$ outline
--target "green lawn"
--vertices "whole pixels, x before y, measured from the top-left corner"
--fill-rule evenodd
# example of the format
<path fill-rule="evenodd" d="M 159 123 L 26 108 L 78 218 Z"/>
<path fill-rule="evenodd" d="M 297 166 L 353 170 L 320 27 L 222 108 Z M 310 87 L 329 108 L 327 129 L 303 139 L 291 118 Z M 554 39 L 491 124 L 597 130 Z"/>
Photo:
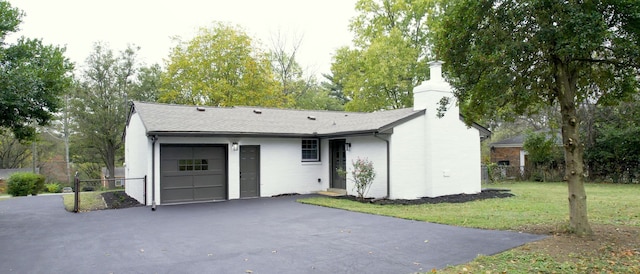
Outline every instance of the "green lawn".
<path fill-rule="evenodd" d="M 80 192 L 79 201 L 80 199 L 79 207 L 79 211 L 82 212 L 105 209 L 106 207 L 105 203 L 101 195 L 102 192 Z M 73 211 L 74 207 L 75 195 L 73 194 L 63 194 L 63 202 L 65 209 L 69 211 Z"/>
<path fill-rule="evenodd" d="M 544 240 L 491 256 L 480 256 L 470 263 L 430 272 L 447 273 L 640 273 L 640 185 L 585 184 L 588 197 L 588 211 L 590 223 L 598 229 L 595 236 L 588 238 L 580 238 L 563 233 L 568 222 L 568 195 L 566 183 L 502 183 L 486 185 L 485 187 L 510 189 L 515 196 L 509 198 L 493 199 L 457 204 L 391 205 L 374 205 L 333 198 L 323 197 L 300 199 L 298 202 L 374 214 L 467 227 L 531 232 L 550 231 L 536 228 L 551 228 L 555 235 Z"/>
<path fill-rule="evenodd" d="M 375 205 L 325 197 L 306 198 L 298 201 L 302 203 L 345 209 L 353 211 L 445 224 L 468 227 L 505 230 L 517 230 L 522 226 L 534 224 L 544 224 L 555 225 L 568 222 L 568 194 L 566 184 L 562 183 L 504 183 L 487 185 L 488 187 L 510 189 L 516 197 L 497 199 L 491 199 L 458 204 L 389 205 Z M 640 185 L 587 184 L 586 189 L 588 197 L 588 212 L 591 223 L 623 225 L 640 227 Z"/>

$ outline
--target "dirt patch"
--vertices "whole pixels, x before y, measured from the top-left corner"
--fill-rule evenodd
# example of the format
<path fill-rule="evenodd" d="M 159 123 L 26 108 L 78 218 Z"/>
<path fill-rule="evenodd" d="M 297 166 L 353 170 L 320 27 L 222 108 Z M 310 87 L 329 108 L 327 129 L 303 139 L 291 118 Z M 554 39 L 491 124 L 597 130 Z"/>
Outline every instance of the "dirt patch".
<path fill-rule="evenodd" d="M 123 191 L 115 191 L 111 192 L 105 192 L 101 194 L 107 206 L 107 208 L 112 209 L 128 208 L 130 207 L 143 206 L 137 200 L 129 196 Z"/>
<path fill-rule="evenodd" d="M 602 256 L 635 262 L 635 266 L 640 265 L 640 228 L 636 227 L 607 225 L 592 225 L 593 235 L 581 237 L 571 233 L 562 227 L 556 227 L 548 225 L 532 225 L 521 227 L 518 231 L 537 234 L 546 234 L 551 236 L 545 239 L 523 245 L 520 249 L 530 252 L 544 253 L 549 255 L 559 262 L 570 262 L 577 263 L 585 258 L 597 258 Z M 615 261 L 610 261 L 610 263 L 615 263 Z"/>
<path fill-rule="evenodd" d="M 430 198 L 431 197 L 425 197 L 418 199 L 407 200 L 401 199 L 378 199 L 366 198 L 363 202 L 381 205 L 413 205 L 426 204 L 449 203 L 461 203 L 479 200 L 495 198 L 505 198 L 515 196 L 507 189 L 483 189 L 480 193 L 474 194 L 462 194 L 448 195 Z M 357 197 L 353 196 L 338 196 L 339 199 L 347 199 L 355 201 L 358 201 Z"/>

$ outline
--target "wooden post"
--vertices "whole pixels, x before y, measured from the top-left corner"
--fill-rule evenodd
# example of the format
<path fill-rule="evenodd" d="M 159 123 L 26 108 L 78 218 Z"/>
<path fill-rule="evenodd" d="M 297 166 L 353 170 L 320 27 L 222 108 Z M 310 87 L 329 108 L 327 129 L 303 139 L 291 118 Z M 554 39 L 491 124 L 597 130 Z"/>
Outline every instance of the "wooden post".
<path fill-rule="evenodd" d="M 78 213 L 79 211 L 79 198 L 80 186 L 80 182 L 78 172 L 76 172 L 74 182 L 74 204 L 74 208 L 73 212 Z"/>

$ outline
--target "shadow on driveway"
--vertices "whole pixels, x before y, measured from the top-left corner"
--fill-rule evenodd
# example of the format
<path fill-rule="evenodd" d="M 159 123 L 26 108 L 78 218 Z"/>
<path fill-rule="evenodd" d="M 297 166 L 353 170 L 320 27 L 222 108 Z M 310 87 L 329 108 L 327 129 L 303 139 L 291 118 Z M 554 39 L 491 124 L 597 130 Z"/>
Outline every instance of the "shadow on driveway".
<path fill-rule="evenodd" d="M 37 196 L 10 199 L 0 202 L 0 273 L 7 273 L 314 273 L 401 273 L 424 272 L 470 261 L 480 254 L 491 255 L 546 236 L 531 234 L 463 228 L 352 212 L 297 203 L 296 199 L 307 196 L 296 196 L 168 206 L 159 206 L 157 211 L 152 212 L 149 207 L 141 207 L 74 214 L 65 211 L 60 196 Z"/>

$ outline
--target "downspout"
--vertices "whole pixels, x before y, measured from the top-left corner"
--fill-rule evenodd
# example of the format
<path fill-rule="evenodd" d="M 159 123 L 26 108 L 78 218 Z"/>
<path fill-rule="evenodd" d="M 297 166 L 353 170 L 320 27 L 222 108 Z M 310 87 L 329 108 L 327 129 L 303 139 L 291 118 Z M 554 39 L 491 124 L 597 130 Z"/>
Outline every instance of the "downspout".
<path fill-rule="evenodd" d="M 374 137 L 383 141 L 385 141 L 386 145 L 386 158 L 387 179 L 387 194 L 385 198 L 387 200 L 390 196 L 390 144 L 389 140 L 380 137 L 377 132 L 373 134 Z"/>
<path fill-rule="evenodd" d="M 155 136 L 151 136 L 152 144 L 152 167 L 151 180 L 150 180 L 152 184 L 152 205 L 151 210 L 154 211 L 156 210 L 155 193 L 155 144 L 157 140 L 157 136 L 153 135 Z"/>

